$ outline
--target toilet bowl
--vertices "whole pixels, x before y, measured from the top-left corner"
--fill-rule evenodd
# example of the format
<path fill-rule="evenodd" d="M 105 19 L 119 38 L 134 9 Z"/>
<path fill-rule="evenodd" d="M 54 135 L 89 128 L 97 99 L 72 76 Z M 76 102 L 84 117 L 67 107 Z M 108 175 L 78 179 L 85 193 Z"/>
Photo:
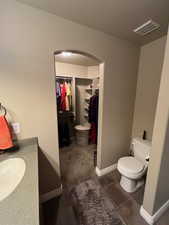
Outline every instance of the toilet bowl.
<path fill-rule="evenodd" d="M 89 144 L 89 135 L 90 125 L 77 125 L 75 126 L 76 134 L 76 143 L 81 146 L 85 146 Z"/>
<path fill-rule="evenodd" d="M 143 177 L 147 170 L 147 166 L 146 166 L 133 157 L 124 157 L 120 159 L 119 159 L 117 168 L 119 169 L 117 170 L 121 173 L 121 177 L 120 184 L 125 191 L 130 193 L 135 191 L 144 184 L 144 180 Z"/>
<path fill-rule="evenodd" d="M 147 141 L 143 140 L 139 138 L 134 138 L 132 142 L 132 146 L 133 156 L 123 157 L 118 160 L 117 168 L 121 175 L 120 185 L 125 191 L 130 193 L 134 192 L 144 184 L 144 176 L 146 173 L 148 166 L 148 161 L 151 145 L 151 143 Z"/>

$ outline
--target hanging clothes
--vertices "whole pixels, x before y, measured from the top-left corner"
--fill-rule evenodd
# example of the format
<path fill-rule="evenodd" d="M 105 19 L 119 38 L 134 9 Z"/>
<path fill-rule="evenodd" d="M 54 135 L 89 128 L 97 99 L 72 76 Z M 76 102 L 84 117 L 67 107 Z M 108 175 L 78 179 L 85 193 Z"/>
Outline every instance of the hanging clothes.
<path fill-rule="evenodd" d="M 89 122 L 91 123 L 93 122 L 97 124 L 98 122 L 98 110 L 99 100 L 99 96 L 97 95 L 95 95 L 90 98 L 89 107 Z"/>
<path fill-rule="evenodd" d="M 99 97 L 97 93 L 96 95 L 95 95 L 90 98 L 89 107 L 88 118 L 89 116 L 89 123 L 91 123 L 90 138 L 89 136 L 90 142 L 91 142 L 95 144 L 97 144 L 97 140 L 98 128 L 98 113 L 99 101 Z"/>
<path fill-rule="evenodd" d="M 72 103 L 71 78 L 67 78 L 59 76 L 58 79 L 56 76 L 56 90 L 57 102 L 58 120 L 59 140 L 59 145 L 60 147 L 67 146 L 71 143 L 71 139 L 72 135 L 74 118 L 73 112 L 71 112 L 72 108 Z"/>
<path fill-rule="evenodd" d="M 72 109 L 72 97 L 71 84 L 70 79 L 66 80 L 66 79 L 59 78 L 61 79 L 57 79 L 56 84 L 56 89 L 57 103 L 57 107 L 58 111 L 71 111 Z"/>
<path fill-rule="evenodd" d="M 89 141 L 94 144 L 97 144 L 97 131 L 96 124 L 92 122 L 91 124 L 91 128 L 89 134 Z"/>
<path fill-rule="evenodd" d="M 61 96 L 61 90 L 60 83 L 58 82 L 56 82 L 56 96 L 59 97 Z"/>
<path fill-rule="evenodd" d="M 69 95 L 70 91 L 69 90 L 69 86 L 67 82 L 65 82 L 66 94 L 65 101 L 66 107 L 66 111 L 69 111 L 70 109 L 69 99 Z"/>
<path fill-rule="evenodd" d="M 71 84 L 69 83 L 67 83 L 67 93 L 69 104 L 70 111 L 72 108 L 72 97 Z"/>
<path fill-rule="evenodd" d="M 57 108 L 58 113 L 61 109 L 60 107 L 61 103 L 61 90 L 60 83 L 58 82 L 56 82 L 56 94 Z"/>
<path fill-rule="evenodd" d="M 64 83 L 60 85 L 61 89 L 61 102 L 60 105 L 61 103 L 60 107 L 62 111 L 65 111 L 66 109 L 66 90 L 65 83 Z"/>

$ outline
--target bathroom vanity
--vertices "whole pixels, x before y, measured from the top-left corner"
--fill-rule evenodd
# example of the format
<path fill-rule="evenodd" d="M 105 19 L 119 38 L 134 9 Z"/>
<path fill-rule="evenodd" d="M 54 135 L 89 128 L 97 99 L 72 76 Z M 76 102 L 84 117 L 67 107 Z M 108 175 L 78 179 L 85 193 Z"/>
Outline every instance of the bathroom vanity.
<path fill-rule="evenodd" d="M 6 164 L 10 169 L 10 162 L 14 163 L 16 159 L 17 165 L 24 162 L 24 165 L 20 167 L 13 166 L 13 170 L 17 169 L 17 173 L 24 173 L 20 179 L 18 184 L 10 194 L 4 198 L 0 199 L 0 225 L 39 225 L 39 194 L 38 171 L 38 138 L 32 138 L 23 140 L 18 143 L 19 147 L 19 150 L 13 152 L 1 154 L 0 157 L 0 165 L 6 160 L 7 163 L 3 165 L 2 169 Z M 11 182 L 15 182 L 15 178 L 13 181 L 12 174 L 8 182 L 3 183 L 5 185 Z M 5 191 L 2 188 L 2 182 L 0 179 L 0 192 Z"/>

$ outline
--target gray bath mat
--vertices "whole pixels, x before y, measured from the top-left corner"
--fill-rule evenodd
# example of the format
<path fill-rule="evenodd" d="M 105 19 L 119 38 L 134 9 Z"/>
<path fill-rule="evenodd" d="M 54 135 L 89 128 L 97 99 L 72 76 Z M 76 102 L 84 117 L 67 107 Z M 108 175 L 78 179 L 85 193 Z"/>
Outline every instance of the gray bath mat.
<path fill-rule="evenodd" d="M 74 203 L 74 206 L 77 216 L 80 225 L 125 225 L 125 224 L 115 210 L 113 204 L 109 199 L 98 182 L 99 181 L 93 180 L 95 179 L 90 179 L 86 181 L 81 183 L 72 189 L 71 194 L 72 199 Z"/>

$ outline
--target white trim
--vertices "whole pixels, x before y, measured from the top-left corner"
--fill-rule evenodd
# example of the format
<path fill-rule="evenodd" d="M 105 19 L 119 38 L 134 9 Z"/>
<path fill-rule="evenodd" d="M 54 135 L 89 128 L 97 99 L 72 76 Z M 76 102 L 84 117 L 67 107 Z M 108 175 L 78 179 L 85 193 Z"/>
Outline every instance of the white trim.
<path fill-rule="evenodd" d="M 102 176 L 107 174 L 113 171 L 117 168 L 117 164 L 114 164 L 110 166 L 103 169 L 98 169 L 100 168 L 96 167 L 96 175 L 98 176 Z"/>
<path fill-rule="evenodd" d="M 143 208 L 143 204 L 140 209 L 140 214 L 145 220 L 148 224 L 153 225 L 164 213 L 169 207 L 169 200 L 153 215 L 151 215 Z"/>
<path fill-rule="evenodd" d="M 55 197 L 57 197 L 62 194 L 62 183 L 60 187 L 55 189 L 51 191 L 41 195 L 40 198 L 40 203 L 43 203 Z"/>
<path fill-rule="evenodd" d="M 148 224 L 153 225 L 154 221 L 153 220 L 153 216 L 150 215 L 143 207 L 142 205 L 140 209 L 140 214 Z"/>

